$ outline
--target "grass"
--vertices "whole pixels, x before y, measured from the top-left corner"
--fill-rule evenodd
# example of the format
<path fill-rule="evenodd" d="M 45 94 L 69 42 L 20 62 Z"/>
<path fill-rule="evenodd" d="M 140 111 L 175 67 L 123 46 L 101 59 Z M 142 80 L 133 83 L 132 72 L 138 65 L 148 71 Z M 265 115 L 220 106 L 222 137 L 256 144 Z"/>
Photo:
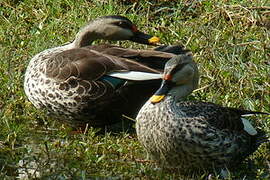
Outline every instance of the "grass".
<path fill-rule="evenodd" d="M 71 128 L 47 117 L 45 113 L 35 109 L 27 99 L 23 90 L 23 79 L 25 70 L 30 59 L 37 53 L 45 49 L 59 45 L 72 40 L 79 28 L 88 21 L 102 15 L 117 14 L 125 15 L 138 25 L 143 31 L 159 36 L 164 44 L 183 44 L 193 52 L 200 67 L 201 76 L 200 89 L 194 93 L 194 98 L 233 107 L 239 107 L 251 110 L 270 112 L 270 5 L 268 0 L 262 0 L 220 1 L 216 0 L 188 1 L 135 1 L 131 2 L 126 0 L 113 1 L 61 0 L 57 1 L 47 0 L 27 0 L 21 1 L 15 0 L 5 0 L 0 2 L 0 86 L 0 175 L 1 179 L 13 179 L 21 173 L 31 178 L 58 179 L 100 179 L 104 178 L 113 179 L 128 179 L 132 178 L 145 179 L 170 179 L 185 178 L 176 172 L 161 171 L 153 162 L 144 161 L 145 153 L 136 138 L 135 134 L 125 132 L 116 134 L 110 133 L 101 136 L 96 129 L 90 128 L 87 132 L 75 135 L 70 134 Z M 231 173 L 229 179 L 270 179 L 270 144 L 265 144 L 235 171 Z M 270 117 L 260 116 L 252 120 L 254 124 L 270 134 Z M 127 42 L 117 43 L 123 46 L 137 48 L 148 48 L 145 46 Z M 190 175 L 194 179 L 204 179 L 208 174 Z M 213 175 L 211 179 L 219 179 L 218 175 Z"/>

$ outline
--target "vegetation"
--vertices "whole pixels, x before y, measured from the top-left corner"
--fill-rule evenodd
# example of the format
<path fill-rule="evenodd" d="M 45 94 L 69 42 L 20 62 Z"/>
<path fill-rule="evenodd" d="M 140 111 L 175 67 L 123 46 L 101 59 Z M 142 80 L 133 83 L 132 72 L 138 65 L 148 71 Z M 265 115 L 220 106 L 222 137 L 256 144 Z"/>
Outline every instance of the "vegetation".
<path fill-rule="evenodd" d="M 193 98 L 220 104 L 231 107 L 236 107 L 259 111 L 270 112 L 270 4 L 268 0 L 229 0 L 225 1 L 211 0 L 151 1 L 121 0 L 117 1 L 85 0 L 61 0 L 57 1 L 49 0 L 2 0 L 0 4 L 0 120 L 0 179 L 13 179 L 17 177 L 31 178 L 66 179 L 70 178 L 77 179 L 122 179 L 138 178 L 145 179 L 185 179 L 180 173 L 160 169 L 152 161 L 145 161 L 145 152 L 138 142 L 134 133 L 125 132 L 100 134 L 97 129 L 92 128 L 80 134 L 71 135 L 71 128 L 58 122 L 39 110 L 35 109 L 27 99 L 23 90 L 23 78 L 29 60 L 37 53 L 45 49 L 59 45 L 72 40 L 80 27 L 90 20 L 103 15 L 120 14 L 130 18 L 141 30 L 159 36 L 164 44 L 182 44 L 193 52 L 200 67 L 201 76 L 200 89 L 193 94 Z M 238 169 L 230 174 L 229 179 L 270 179 L 270 147 L 269 143 L 260 147 L 257 152 L 240 165 Z M 270 116 L 259 116 L 251 120 L 254 124 L 270 134 Z M 126 47 L 139 48 L 152 48 L 128 42 L 114 42 Z M 205 179 L 209 175 L 205 173 L 200 175 L 189 175 L 195 179 Z M 218 174 L 212 174 L 210 179 L 219 179 Z"/>

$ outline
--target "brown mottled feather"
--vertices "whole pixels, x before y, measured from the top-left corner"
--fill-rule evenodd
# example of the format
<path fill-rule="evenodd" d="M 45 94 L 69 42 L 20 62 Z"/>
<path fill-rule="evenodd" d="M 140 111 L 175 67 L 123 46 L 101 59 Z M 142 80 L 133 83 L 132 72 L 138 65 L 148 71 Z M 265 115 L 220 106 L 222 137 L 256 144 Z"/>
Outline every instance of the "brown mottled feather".
<path fill-rule="evenodd" d="M 105 54 L 121 57 L 128 58 L 139 58 L 148 58 L 146 57 L 154 58 L 163 58 L 168 60 L 169 59 L 172 57 L 172 54 L 170 53 L 154 50 L 156 51 L 150 50 L 138 50 L 134 49 L 124 48 L 118 46 L 106 44 L 102 44 L 104 45 L 94 45 L 86 47 L 88 49 L 94 50 Z M 178 46 L 177 46 L 177 47 L 181 48 Z"/>
<path fill-rule="evenodd" d="M 148 67 L 135 61 L 132 61 L 128 59 L 119 57 L 113 55 L 101 53 L 93 50 L 89 50 L 86 48 L 78 48 L 76 49 L 72 49 L 56 55 L 49 59 L 46 65 L 46 75 L 51 78 L 54 78 L 60 80 L 65 80 L 72 76 L 83 79 L 90 80 L 95 80 L 106 74 L 110 72 L 121 71 L 135 71 L 157 73 L 161 72 L 154 69 Z M 173 54 L 161 52 L 153 53 L 153 51 L 149 51 L 149 57 L 151 54 L 153 58 L 158 55 L 163 54 L 168 57 L 172 57 Z M 134 51 L 129 52 L 137 52 L 138 55 L 140 55 L 139 51 L 132 50 Z"/>
<path fill-rule="evenodd" d="M 119 57 L 124 58 L 135 60 L 138 62 L 142 63 L 147 66 L 152 68 L 163 70 L 165 63 L 175 55 L 178 54 L 183 54 L 189 52 L 189 51 L 184 49 L 180 46 L 176 45 L 166 46 L 160 46 L 156 48 L 153 50 L 138 50 L 126 48 L 123 48 L 118 46 L 106 44 L 101 44 L 103 45 L 94 45 L 86 47 L 86 48 L 97 51 L 102 53 Z"/>

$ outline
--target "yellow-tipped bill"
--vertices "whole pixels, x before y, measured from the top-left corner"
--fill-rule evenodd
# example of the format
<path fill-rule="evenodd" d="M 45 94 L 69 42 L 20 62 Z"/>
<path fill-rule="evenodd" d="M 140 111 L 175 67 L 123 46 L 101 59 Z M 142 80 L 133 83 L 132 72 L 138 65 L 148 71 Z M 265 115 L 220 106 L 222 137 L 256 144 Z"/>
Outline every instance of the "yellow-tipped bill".
<path fill-rule="evenodd" d="M 160 87 L 154 94 L 150 99 L 151 103 L 153 103 L 153 104 L 161 102 L 165 97 L 171 89 L 171 88 L 176 84 L 171 81 L 172 80 L 165 80 L 164 78 Z M 165 76 L 166 78 L 171 79 L 171 76 Z"/>
<path fill-rule="evenodd" d="M 163 100 L 161 99 L 164 99 L 165 95 L 153 95 L 150 99 L 151 102 L 153 103 L 157 103 Z"/>
<path fill-rule="evenodd" d="M 156 44 L 160 42 L 160 38 L 159 38 L 155 36 L 154 36 L 149 39 L 148 40 L 149 43 L 152 44 Z"/>

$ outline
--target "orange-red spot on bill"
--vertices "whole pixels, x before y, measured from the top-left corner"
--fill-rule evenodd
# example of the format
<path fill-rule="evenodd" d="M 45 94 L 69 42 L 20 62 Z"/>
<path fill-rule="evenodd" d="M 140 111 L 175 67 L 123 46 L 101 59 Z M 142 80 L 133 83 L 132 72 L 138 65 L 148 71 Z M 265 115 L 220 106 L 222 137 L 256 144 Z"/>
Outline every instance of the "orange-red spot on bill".
<path fill-rule="evenodd" d="M 132 30 L 133 32 L 137 32 L 138 30 L 136 26 L 134 25 L 132 25 Z"/>
<path fill-rule="evenodd" d="M 172 75 L 168 74 L 164 75 L 164 78 L 162 79 L 167 80 L 172 80 Z"/>

